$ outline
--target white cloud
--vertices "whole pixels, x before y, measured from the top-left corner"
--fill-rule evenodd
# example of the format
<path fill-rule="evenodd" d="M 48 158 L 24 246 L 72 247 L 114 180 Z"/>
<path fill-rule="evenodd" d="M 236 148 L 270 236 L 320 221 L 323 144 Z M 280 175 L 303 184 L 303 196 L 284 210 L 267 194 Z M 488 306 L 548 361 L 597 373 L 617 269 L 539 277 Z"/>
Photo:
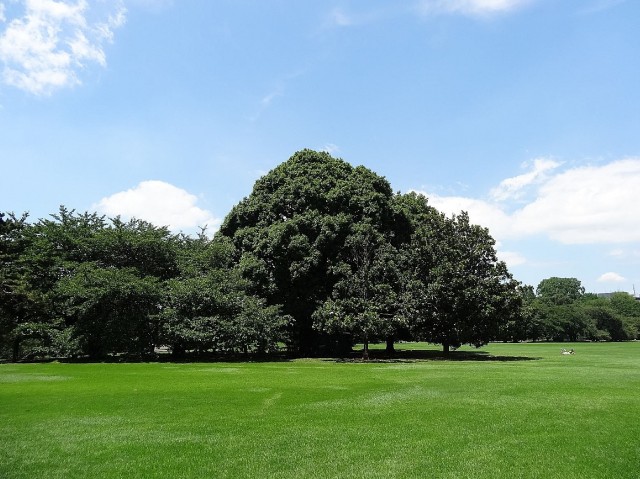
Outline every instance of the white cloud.
<path fill-rule="evenodd" d="M 81 83 L 77 73 L 91 64 L 106 65 L 106 57 L 104 51 L 104 44 L 113 40 L 113 31 L 125 23 L 125 10 L 121 0 L 108 1 L 96 0 L 90 2 L 86 0 L 20 0 L 24 6 L 23 16 L 11 19 L 4 30 L 0 34 L 0 61 L 4 64 L 3 79 L 5 83 L 37 95 L 46 95 L 59 88 L 73 86 Z"/>
<path fill-rule="evenodd" d="M 249 121 L 254 122 L 258 121 L 264 113 L 276 103 L 276 99 L 285 96 L 286 90 L 290 82 L 305 74 L 305 69 L 297 69 L 288 74 L 281 77 L 275 81 L 273 86 L 270 91 L 259 100 L 258 107 L 256 113 L 249 117 Z"/>
<path fill-rule="evenodd" d="M 527 263 L 526 258 L 521 254 L 517 252 L 507 251 L 502 251 L 498 250 L 497 255 L 499 260 L 503 261 L 507 264 L 509 268 Z"/>
<path fill-rule="evenodd" d="M 544 158 L 538 158 L 533 161 L 533 170 L 527 173 L 503 180 L 498 187 L 492 189 L 490 194 L 493 199 L 500 201 L 512 198 L 520 198 L 527 186 L 543 182 L 547 176 L 547 172 L 560 166 L 560 163 L 550 159 Z"/>
<path fill-rule="evenodd" d="M 430 14 L 437 14 L 441 13 L 471 15 L 485 15 L 510 11 L 524 6 L 534 0 L 422 0 L 420 3 L 420 9 L 423 13 Z"/>
<path fill-rule="evenodd" d="M 208 226 L 208 231 L 213 232 L 219 227 L 220 220 L 213 217 L 212 213 L 197 206 L 198 197 L 182 189 L 162 181 L 152 180 L 142 182 L 132 189 L 116 193 L 100 200 L 93 208 L 102 214 L 110 216 L 121 216 L 126 219 L 135 218 L 148 221 L 158 226 L 166 226 L 173 231 L 194 231 L 199 227 Z"/>
<path fill-rule="evenodd" d="M 597 281 L 600 282 L 625 282 L 626 278 L 614 272 L 608 272 L 603 274 L 599 277 Z"/>
<path fill-rule="evenodd" d="M 632 210 L 637 203 L 637 193 L 640 182 L 640 159 L 626 159 L 599 166 L 580 167 L 568 170 L 553 177 L 541 186 L 536 199 L 513 215 L 516 230 L 523 234 L 545 233 L 551 238 L 566 244 L 611 243 L 620 243 L 640 241 L 640 224 Z"/>
<path fill-rule="evenodd" d="M 487 227 L 495 238 L 507 238 L 512 236 L 513 221 L 511 216 L 502 209 L 501 205 L 479 199 L 457 196 L 441 196 L 424 192 L 420 192 L 429 198 L 429 204 L 447 215 L 457 214 L 463 211 L 467 211 L 472 222 Z"/>
<path fill-rule="evenodd" d="M 441 196 L 423 192 L 433 206 L 447 214 L 456 213 L 462 210 L 468 211 L 471 221 L 489 228 L 493 236 L 498 239 L 530 237 L 536 235 L 543 235 L 565 244 L 620 244 L 640 241 L 640 224 L 634 212 L 637 201 L 637 193 L 640 182 L 640 159 L 635 158 L 616 161 L 605 165 L 573 168 L 553 175 L 541 176 L 540 172 L 549 171 L 555 167 L 542 167 L 534 162 L 532 174 L 521 175 L 519 180 L 509 183 L 507 179 L 501 183 L 501 195 L 491 194 L 502 199 L 513 199 L 520 187 L 528 182 L 542 178 L 533 199 L 524 205 L 516 205 L 516 209 L 510 212 L 505 203 L 465 197 Z"/>

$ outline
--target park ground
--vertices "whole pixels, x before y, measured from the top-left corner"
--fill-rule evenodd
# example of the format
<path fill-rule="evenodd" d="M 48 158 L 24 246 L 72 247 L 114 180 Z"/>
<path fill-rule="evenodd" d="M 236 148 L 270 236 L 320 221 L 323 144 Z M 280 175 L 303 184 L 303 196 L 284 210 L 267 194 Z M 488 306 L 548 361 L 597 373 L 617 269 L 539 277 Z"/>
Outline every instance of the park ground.
<path fill-rule="evenodd" d="M 640 342 L 618 343 L 561 343 L 491 344 L 479 349 L 464 347 L 444 358 L 433 345 L 399 343 L 396 357 L 370 360 L 302 359 L 267 362 L 155 363 L 81 363 L 0 364 L 0 478 L 146 478 L 150 477 L 283 478 L 635 478 L 640 477 Z M 561 348 L 575 348 L 576 355 L 560 355 Z"/>

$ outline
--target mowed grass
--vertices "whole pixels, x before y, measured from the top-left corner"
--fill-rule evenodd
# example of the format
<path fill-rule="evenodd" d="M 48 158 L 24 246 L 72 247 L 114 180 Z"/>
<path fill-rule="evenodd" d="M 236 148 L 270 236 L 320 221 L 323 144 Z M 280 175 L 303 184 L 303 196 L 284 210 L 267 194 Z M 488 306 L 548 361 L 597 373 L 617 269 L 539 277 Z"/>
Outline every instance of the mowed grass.
<path fill-rule="evenodd" d="M 152 477 L 249 478 L 640 478 L 640 342 L 616 344 L 492 344 L 480 350 L 479 356 L 456 351 L 450 360 L 425 355 L 423 360 L 401 359 L 396 361 L 344 362 L 317 359 L 258 363 L 0 364 L 0 478 L 148 478 Z M 575 347 L 575 356 L 560 356 L 560 347 Z"/>

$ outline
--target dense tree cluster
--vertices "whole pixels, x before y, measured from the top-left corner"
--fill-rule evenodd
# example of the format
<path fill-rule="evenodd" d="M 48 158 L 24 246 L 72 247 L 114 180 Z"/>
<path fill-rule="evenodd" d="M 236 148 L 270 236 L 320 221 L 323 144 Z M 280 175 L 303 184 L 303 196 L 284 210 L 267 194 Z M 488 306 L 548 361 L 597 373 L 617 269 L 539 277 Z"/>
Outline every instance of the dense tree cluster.
<path fill-rule="evenodd" d="M 292 354 L 343 354 L 359 341 L 367 347 L 371 341 L 386 341 L 390 350 L 399 339 L 422 340 L 442 345 L 445 351 L 467 343 L 478 346 L 495 339 L 626 339 L 635 335 L 636 306 L 619 297 L 606 302 L 585 295 L 579 285 L 551 278 L 537 289 L 519 286 L 496 256 L 493 239 L 485 228 L 471 224 L 465 212 L 448 218 L 429 205 L 426 198 L 416 193 L 394 194 L 387 180 L 365 168 L 352 166 L 325 153 L 302 150 L 257 181 L 251 194 L 233 208 L 214 237 L 177 235 L 141 220 L 108 219 L 93 213 L 77 213 L 64 208 L 50 218 L 29 223 L 26 215 L 0 214 L 0 358 L 17 360 L 47 357 L 145 357 L 153 354 L 155 347 L 166 346 L 175 357 L 198 354 L 267 354 L 285 349 Z"/>
<path fill-rule="evenodd" d="M 517 285 L 503 263 L 497 260 L 493 240 L 486 229 L 470 224 L 467 214 L 448 219 L 429 205 L 425 197 L 415 194 L 394 194 L 387 180 L 363 167 L 354 167 L 325 153 L 303 150 L 260 179 L 249 196 L 233 208 L 216 236 L 218 240 L 226 239 L 232 243 L 235 253 L 234 261 L 254 287 L 254 292 L 269 304 L 282 306 L 282 311 L 293 318 L 289 347 L 305 354 L 349 348 L 355 339 L 365 344 L 365 355 L 370 341 L 416 338 L 444 345 L 445 350 L 466 343 L 481 345 L 497 336 L 500 325 L 518 316 L 520 303 Z"/>
<path fill-rule="evenodd" d="M 49 219 L 28 225 L 25 217 L 4 214 L 0 219 L 0 252 L 2 263 L 0 271 L 0 356 L 14 360 L 47 357 L 86 357 L 97 359 L 113 355 L 144 357 L 152 354 L 157 345 L 167 345 L 177 357 L 188 351 L 211 351 L 264 353 L 275 350 L 289 324 L 289 317 L 281 314 L 278 306 L 267 306 L 264 300 L 248 293 L 246 282 L 229 264 L 230 253 L 223 242 L 214 242 L 202 235 L 196 239 L 170 234 L 167 229 L 136 220 L 122 222 L 117 218 L 109 221 L 95 214 L 79 214 L 61 207 L 60 212 Z"/>
<path fill-rule="evenodd" d="M 640 302 L 627 293 L 620 292 L 602 297 L 595 294 L 586 293 L 579 280 L 575 278 L 564 278 L 552 277 L 541 281 L 535 292 L 531 286 L 520 288 L 523 301 L 522 316 L 519 322 L 510 322 L 503 330 L 503 339 L 516 341 L 520 340 L 545 341 L 579 341 L 583 340 L 598 341 L 622 341 L 640 338 Z"/>

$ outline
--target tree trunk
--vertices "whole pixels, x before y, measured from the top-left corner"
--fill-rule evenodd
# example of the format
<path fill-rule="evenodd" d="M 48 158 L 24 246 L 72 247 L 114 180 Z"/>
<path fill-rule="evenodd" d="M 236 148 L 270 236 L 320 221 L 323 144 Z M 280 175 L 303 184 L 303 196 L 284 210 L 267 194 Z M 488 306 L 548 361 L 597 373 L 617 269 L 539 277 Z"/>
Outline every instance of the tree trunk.
<path fill-rule="evenodd" d="M 393 354 L 395 353 L 394 342 L 393 338 L 387 338 L 386 341 L 386 353 L 389 354 Z"/>
<path fill-rule="evenodd" d="M 183 359 L 186 355 L 186 351 L 184 347 L 182 345 L 178 344 L 174 344 L 171 349 L 171 354 L 173 359 Z"/>
<path fill-rule="evenodd" d="M 15 338 L 13 342 L 12 353 L 12 362 L 17 362 L 19 357 L 20 341 L 21 343 L 20 338 Z"/>
<path fill-rule="evenodd" d="M 450 352 L 450 347 L 449 343 L 445 342 L 443 344 L 443 351 L 445 355 L 448 355 Z"/>
<path fill-rule="evenodd" d="M 363 344 L 363 360 L 365 360 L 365 361 L 369 359 L 369 348 L 368 339 L 364 339 Z"/>

